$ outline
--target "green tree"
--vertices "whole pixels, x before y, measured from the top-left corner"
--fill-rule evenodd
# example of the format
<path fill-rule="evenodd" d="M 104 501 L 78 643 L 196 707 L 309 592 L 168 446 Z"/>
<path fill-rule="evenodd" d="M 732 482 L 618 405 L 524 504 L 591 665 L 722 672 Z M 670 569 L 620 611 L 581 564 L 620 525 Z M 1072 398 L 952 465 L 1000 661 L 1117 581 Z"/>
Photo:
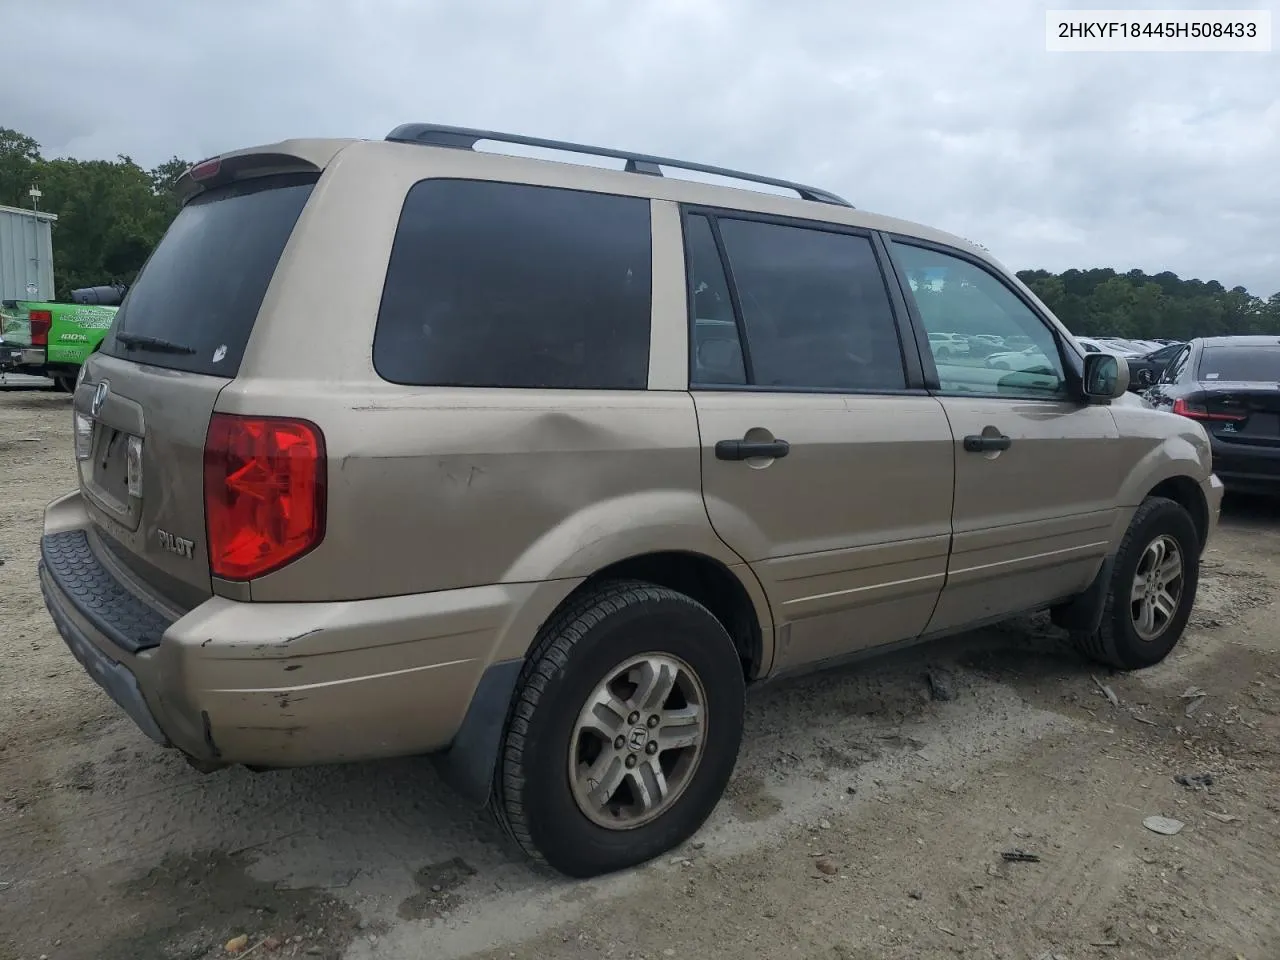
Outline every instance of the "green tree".
<path fill-rule="evenodd" d="M 1059 276 L 1044 270 L 1021 271 L 1018 276 L 1078 335 L 1189 339 L 1198 336 L 1258 333 L 1280 333 L 1280 293 L 1265 301 L 1239 286 L 1227 290 L 1219 281 L 1183 280 L 1167 271 L 1151 276 L 1137 269 L 1121 273 L 1109 268 L 1096 268 L 1085 270 L 1067 270 Z"/>
<path fill-rule="evenodd" d="M 31 202 L 27 192 L 36 180 L 37 167 L 41 160 L 38 143 L 32 138 L 9 128 L 0 127 L 0 204 L 24 208 Z"/>
<path fill-rule="evenodd" d="M 66 299 L 74 287 L 132 281 L 180 207 L 174 185 L 189 165 L 176 156 L 152 170 L 145 170 L 126 155 L 109 160 L 44 159 L 35 140 L 16 131 L 0 127 L 0 203 L 26 207 L 29 187 L 36 182 L 43 192 L 41 208 L 59 216 L 53 227 L 56 296 Z"/>

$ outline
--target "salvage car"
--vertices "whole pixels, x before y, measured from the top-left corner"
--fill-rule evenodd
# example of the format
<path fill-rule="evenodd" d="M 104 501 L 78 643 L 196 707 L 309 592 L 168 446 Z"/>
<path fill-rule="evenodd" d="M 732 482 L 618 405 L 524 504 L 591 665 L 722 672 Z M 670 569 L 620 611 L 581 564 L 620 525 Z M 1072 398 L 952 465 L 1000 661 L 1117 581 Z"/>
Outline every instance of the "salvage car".
<path fill-rule="evenodd" d="M 302 139 L 231 152 L 197 164 L 178 181 L 185 202 L 81 372 L 72 411 L 78 487 L 47 507 L 38 575 L 49 612 L 71 652 L 146 735 L 207 771 L 234 763 L 264 769 L 429 753 L 463 797 L 489 807 L 520 849 L 570 876 L 590 876 L 644 862 L 685 841 L 715 808 L 736 765 L 748 687 L 1044 609 L 1088 658 L 1125 671 L 1156 665 L 1177 646 L 1195 601 L 1201 555 L 1217 524 L 1221 493 L 1204 424 L 1123 401 L 1130 375 L 1123 357 L 1084 353 L 1044 304 L 985 248 L 930 227 L 861 210 L 822 188 L 687 161 L 530 137 L 417 123 L 400 126 L 381 141 Z M 948 356 L 935 332 L 1029 345 L 1000 369 Z M 516 145 L 612 158 L 623 170 L 505 154 Z M 735 187 L 663 175 L 664 168 L 734 179 Z"/>

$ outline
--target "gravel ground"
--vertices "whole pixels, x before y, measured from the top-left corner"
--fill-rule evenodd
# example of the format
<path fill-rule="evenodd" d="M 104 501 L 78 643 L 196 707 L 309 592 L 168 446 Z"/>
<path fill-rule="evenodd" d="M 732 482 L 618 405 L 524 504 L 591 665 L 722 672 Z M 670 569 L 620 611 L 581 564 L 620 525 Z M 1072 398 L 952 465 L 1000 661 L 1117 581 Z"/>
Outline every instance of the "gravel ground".
<path fill-rule="evenodd" d="M 1228 501 L 1220 534 L 1207 556 L 1197 611 L 1180 651 L 1165 664 L 1137 675 L 1112 675 L 1079 661 L 1041 618 L 1015 622 L 838 672 L 763 688 L 750 697 L 747 741 L 729 794 L 694 843 L 658 863 L 604 880 L 571 883 L 527 865 L 485 817 L 456 801 L 422 759 L 258 774 L 236 769 L 203 776 L 145 739 L 85 676 L 56 635 L 40 601 L 35 572 L 42 506 L 73 483 L 68 397 L 28 389 L 0 395 L 0 960 L 212 958 L 242 934 L 253 955 L 364 958 L 739 958 L 1190 958 L 1272 960 L 1280 956 L 1280 617 L 1280 512 L 1273 503 Z M 1177 836 L 1158 835 L 1142 825 L 1151 814 L 1185 822 Z M 951 700 L 932 695 L 928 670 L 950 687 Z M 1040 857 L 1036 862 L 1007 862 L 1000 854 L 1018 849 Z"/>

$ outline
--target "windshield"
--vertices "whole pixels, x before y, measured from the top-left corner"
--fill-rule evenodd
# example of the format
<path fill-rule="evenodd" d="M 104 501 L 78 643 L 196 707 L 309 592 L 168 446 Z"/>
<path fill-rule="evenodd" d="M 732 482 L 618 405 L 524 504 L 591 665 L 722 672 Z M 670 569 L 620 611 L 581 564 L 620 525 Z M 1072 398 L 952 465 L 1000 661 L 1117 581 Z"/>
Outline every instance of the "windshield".
<path fill-rule="evenodd" d="M 1238 346 L 1205 348 L 1200 362 L 1198 379 L 1202 381 L 1261 382 L 1280 383 L 1280 345 L 1274 346 Z"/>
<path fill-rule="evenodd" d="M 111 333 L 103 347 L 103 353 L 166 368 L 227 377 L 236 377 L 243 353 L 278 261 L 317 179 L 316 175 L 281 175 L 238 182 L 199 195 L 181 210 L 144 267 L 119 310 Z"/>

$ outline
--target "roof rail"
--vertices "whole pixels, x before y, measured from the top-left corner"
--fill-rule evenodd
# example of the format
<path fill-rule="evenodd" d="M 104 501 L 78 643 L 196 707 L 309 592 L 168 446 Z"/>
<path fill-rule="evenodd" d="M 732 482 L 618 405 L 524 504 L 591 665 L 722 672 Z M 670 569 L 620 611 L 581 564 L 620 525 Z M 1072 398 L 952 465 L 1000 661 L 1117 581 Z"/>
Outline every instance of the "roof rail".
<path fill-rule="evenodd" d="M 396 127 L 385 137 L 387 141 L 472 150 L 478 141 L 487 140 L 624 160 L 626 172 L 663 177 L 660 167 L 665 166 L 793 190 L 803 199 L 848 207 L 853 206 L 842 198 L 827 191 L 797 183 L 714 166 L 620 150 L 499 132 L 423 123 L 408 123 Z"/>

